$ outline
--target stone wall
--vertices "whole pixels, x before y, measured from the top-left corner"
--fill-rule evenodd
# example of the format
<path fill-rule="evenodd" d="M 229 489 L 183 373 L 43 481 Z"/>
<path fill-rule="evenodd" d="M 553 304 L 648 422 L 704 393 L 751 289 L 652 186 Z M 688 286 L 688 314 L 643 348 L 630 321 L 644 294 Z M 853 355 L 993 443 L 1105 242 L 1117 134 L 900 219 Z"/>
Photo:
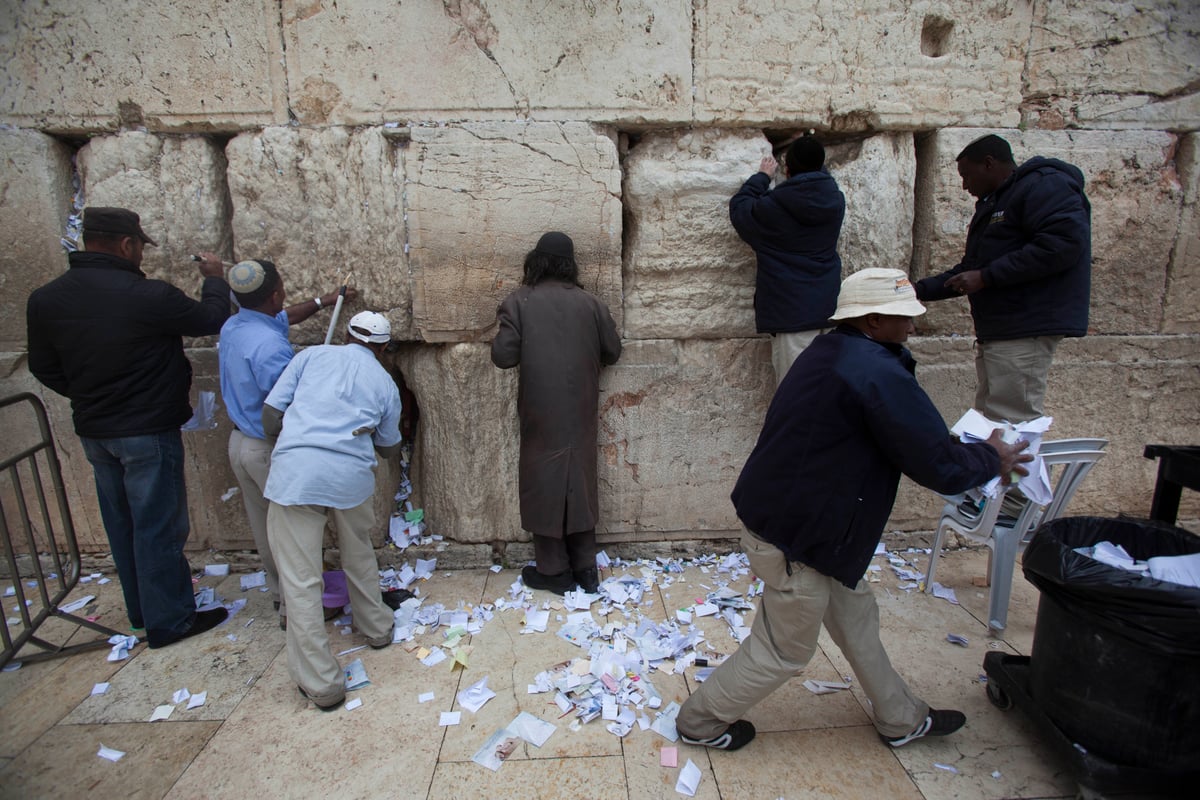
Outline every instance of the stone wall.
<path fill-rule="evenodd" d="M 422 411 L 413 476 L 433 531 L 464 544 L 522 541 L 516 501 L 516 375 L 490 366 L 495 305 L 519 283 L 523 256 L 543 230 L 562 229 L 574 236 L 584 284 L 609 305 L 626 342 L 623 358 L 603 377 L 599 442 L 602 533 L 612 543 L 726 538 L 739 527 L 727 497 L 757 434 L 773 386 L 767 339 L 754 335 L 754 259 L 728 223 L 728 200 L 765 155 L 808 128 L 822 136 L 849 207 L 840 245 L 846 273 L 869 266 L 905 267 L 915 279 L 951 267 L 961 253 L 974 200 L 961 189 L 953 159 L 965 143 L 988 131 L 1008 137 L 1018 158 L 1053 155 L 1081 166 L 1094 210 L 1091 335 L 1063 343 L 1052 371 L 1047 403 L 1055 437 L 1105 435 L 1113 444 L 1073 504 L 1076 512 L 1143 515 L 1148 509 L 1156 465 L 1140 456 L 1145 443 L 1200 444 L 1200 164 L 1200 5 L 1159 0 L 1133 8 L 1115 0 L 886 0 L 802 4 L 754 0 L 520 0 L 398 4 L 387 0 L 250 0 L 45 2 L 16 4 L 0 15 L 0 158 L 0 230 L 8 232 L 0 260 L 0 394 L 32 390 L 48 403 L 79 536 L 86 551 L 106 549 L 88 466 L 72 433 L 68 403 L 38 386 L 25 368 L 24 297 L 65 268 L 61 245 L 73 201 L 135 208 L 161 247 L 147 249 L 144 271 L 195 294 L 201 282 L 189 254 L 210 249 L 229 259 L 269 257 L 281 266 L 292 301 L 330 290 L 349 276 L 362 294 L 344 313 L 370 308 L 387 313 L 401 342 L 389 359 L 415 392 Z M 229 422 L 221 412 L 217 430 L 186 434 L 193 547 L 251 548 L 225 455 Z M 912 344 L 922 382 L 950 422 L 973 398 L 972 326 L 964 300 L 933 304 Z M 931 529 L 940 504 L 931 493 L 905 482 L 890 525 L 909 532 Z M 217 390 L 214 340 L 189 341 L 198 390 Z M 299 346 L 323 339 L 326 314 L 292 330 Z M 379 473 L 378 509 L 388 512 L 397 475 L 388 467 Z M 1200 516 L 1200 500 L 1185 494 L 1184 518 Z"/>

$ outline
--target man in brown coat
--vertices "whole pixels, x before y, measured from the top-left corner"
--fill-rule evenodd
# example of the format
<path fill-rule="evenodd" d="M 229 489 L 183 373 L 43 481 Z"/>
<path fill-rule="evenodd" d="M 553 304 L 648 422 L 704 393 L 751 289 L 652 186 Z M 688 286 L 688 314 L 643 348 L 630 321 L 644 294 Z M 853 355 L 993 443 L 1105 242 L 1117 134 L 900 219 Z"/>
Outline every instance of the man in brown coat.
<path fill-rule="evenodd" d="M 490 350 L 493 362 L 500 369 L 521 366 L 518 399 L 521 439 L 519 485 L 522 528 L 532 532 L 536 564 L 523 568 L 522 577 L 527 586 L 563 594 L 577 583 L 591 593 L 598 588 L 595 529 L 598 517 L 597 462 L 598 386 L 601 367 L 615 363 L 621 352 L 621 341 L 607 306 L 580 286 L 572 239 L 562 232 L 545 233 L 525 259 L 523 285 L 502 301 L 497 313 L 499 330 Z"/>

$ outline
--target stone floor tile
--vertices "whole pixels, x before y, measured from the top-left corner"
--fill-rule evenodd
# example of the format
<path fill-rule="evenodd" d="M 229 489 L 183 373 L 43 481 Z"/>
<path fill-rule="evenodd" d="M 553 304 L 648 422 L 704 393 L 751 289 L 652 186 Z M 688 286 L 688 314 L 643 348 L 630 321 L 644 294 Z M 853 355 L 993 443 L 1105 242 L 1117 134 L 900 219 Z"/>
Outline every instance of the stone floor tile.
<path fill-rule="evenodd" d="M 0 772 L 0 785 L 8 797 L 109 797 L 158 799 L 162 798 L 220 725 L 216 722 L 200 721 L 184 722 L 164 722 L 87 725 L 58 725 L 41 737 Z M 124 752 L 126 756 L 116 763 L 97 757 L 101 745 Z"/>
<path fill-rule="evenodd" d="M 362 655 L 371 685 L 348 693 L 348 700 L 362 699 L 361 707 L 322 712 L 300 695 L 288 672 L 285 653 L 281 651 L 261 678 L 232 713 L 167 796 L 173 798 L 218 797 L 423 797 L 436 763 L 442 734 L 437 726 L 438 706 L 449 691 L 442 685 L 429 682 L 423 667 L 395 645 L 379 651 L 360 651 L 340 660 L 345 662 Z M 435 690 L 439 702 L 418 704 L 415 689 Z"/>
<path fill-rule="evenodd" d="M 38 676 L 37 680 L 25 684 L 20 692 L 4 697 L 0 704 L 6 722 L 0 726 L 0 755 L 11 756 L 17 755 L 80 705 L 99 702 L 102 696 L 91 696 L 95 683 L 111 681 L 112 677 L 126 662 L 107 662 L 107 650 L 96 650 L 24 666 L 20 672 L 29 671 L 29 676 Z"/>
<path fill-rule="evenodd" d="M 495 772 L 471 762 L 443 762 L 438 764 L 426 800 L 479 800 L 483 798 L 511 798 L 515 800 L 612 800 L 626 797 L 626 779 L 622 757 L 616 755 L 607 757 L 518 760 L 505 761 Z"/>
<path fill-rule="evenodd" d="M 987 622 L 989 588 L 974 585 L 973 579 L 987 577 L 986 551 L 978 550 L 961 550 L 944 553 L 940 559 L 936 579 L 939 583 L 954 589 L 959 603 L 981 622 Z M 1013 577 L 1011 598 L 1006 629 L 1001 638 L 1018 653 L 1028 655 L 1031 651 L 1040 592 L 1023 574 L 1018 560 Z"/>
<path fill-rule="evenodd" d="M 66 721 L 72 724 L 103 722 L 138 722 L 148 720 L 157 705 L 170 703 L 175 691 L 184 687 L 193 693 L 208 692 L 206 705 L 186 712 L 182 704 L 176 712 L 197 720 L 225 719 L 284 646 L 286 634 L 280 630 L 268 594 L 251 591 L 248 605 L 229 620 L 212 630 L 166 647 L 153 650 L 140 644 L 132 660 L 114 676 L 108 693 L 76 708 Z"/>
<path fill-rule="evenodd" d="M 676 786 L 681 772 L 685 767 L 689 759 L 700 769 L 701 777 L 695 796 L 700 800 L 718 800 L 722 795 L 713 775 L 709 752 L 701 748 L 688 746 L 680 742 L 673 743 L 657 735 L 626 742 L 624 746 L 624 760 L 629 800 L 660 800 L 664 798 L 682 798 L 687 796 L 676 792 Z M 663 747 L 676 749 L 676 767 L 663 767 L 661 761 Z"/>
<path fill-rule="evenodd" d="M 921 794 L 900 763 L 879 740 L 873 727 L 867 725 L 829 730 L 764 733 L 742 749 L 731 753 L 709 751 L 714 775 L 722 798 L 786 798 L 790 800 L 860 800 L 864 798 L 887 798 L 891 800 L 921 800 Z M 698 751 L 702 748 L 686 746 L 688 751 Z"/>

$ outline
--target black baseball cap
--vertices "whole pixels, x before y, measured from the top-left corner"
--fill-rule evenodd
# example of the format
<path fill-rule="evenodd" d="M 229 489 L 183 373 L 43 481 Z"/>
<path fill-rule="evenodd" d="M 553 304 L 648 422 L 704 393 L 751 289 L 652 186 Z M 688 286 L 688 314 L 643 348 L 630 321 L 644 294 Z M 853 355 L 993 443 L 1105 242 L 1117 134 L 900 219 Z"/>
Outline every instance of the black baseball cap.
<path fill-rule="evenodd" d="M 112 207 L 88 207 L 84 209 L 82 229 L 85 235 L 88 231 L 113 235 L 124 235 L 136 237 L 145 243 L 158 247 L 157 243 L 141 229 L 139 214 L 127 209 Z"/>

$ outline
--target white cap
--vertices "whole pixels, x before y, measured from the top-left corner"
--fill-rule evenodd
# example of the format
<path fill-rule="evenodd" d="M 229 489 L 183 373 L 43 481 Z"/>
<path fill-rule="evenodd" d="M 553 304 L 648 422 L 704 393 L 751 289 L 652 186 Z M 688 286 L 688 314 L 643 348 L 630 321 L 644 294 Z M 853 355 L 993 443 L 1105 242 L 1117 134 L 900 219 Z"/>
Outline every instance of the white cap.
<path fill-rule="evenodd" d="M 390 343 L 390 322 L 381 313 L 370 311 L 362 311 L 351 318 L 348 327 L 350 335 L 362 342 L 377 343 Z"/>
<path fill-rule="evenodd" d="M 898 316 L 917 316 L 926 313 L 926 308 L 917 300 L 915 291 L 906 273 L 900 269 L 866 268 L 852 274 L 843 281 L 838 297 L 837 308 L 831 320 L 843 320 L 861 317 L 873 313 Z"/>

